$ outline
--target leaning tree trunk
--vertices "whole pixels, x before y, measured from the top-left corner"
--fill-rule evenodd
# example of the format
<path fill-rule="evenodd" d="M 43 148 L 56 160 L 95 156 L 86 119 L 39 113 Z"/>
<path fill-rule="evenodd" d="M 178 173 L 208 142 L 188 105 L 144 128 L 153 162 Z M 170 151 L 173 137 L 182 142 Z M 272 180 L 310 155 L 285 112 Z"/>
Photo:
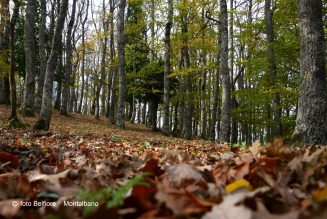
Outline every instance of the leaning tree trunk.
<path fill-rule="evenodd" d="M 304 143 L 313 144 L 327 144 L 327 101 L 326 78 L 326 67 L 325 62 L 326 58 L 325 51 L 325 42 L 322 18 L 322 0 L 299 0 L 298 3 L 299 27 L 300 31 L 300 43 L 301 47 L 300 56 L 300 72 L 301 82 L 299 90 L 298 112 L 294 134 L 295 139 L 298 138 Z"/>
<path fill-rule="evenodd" d="M 60 110 L 60 114 L 63 115 L 68 116 L 68 112 L 69 110 L 68 106 L 70 89 L 70 79 L 72 71 L 73 47 L 72 49 L 72 32 L 74 25 L 76 9 L 76 4 L 77 0 L 73 0 L 72 14 L 71 17 L 70 21 L 68 25 L 67 35 L 66 48 L 66 66 L 64 75 L 63 86 L 62 100 Z"/>
<path fill-rule="evenodd" d="M 10 23 L 10 77 L 11 97 L 11 111 L 10 122 L 14 123 L 19 121 L 17 117 L 17 94 L 16 90 L 15 69 L 15 28 L 17 19 L 19 15 L 19 10 L 20 4 L 18 0 L 14 0 L 14 4 L 15 4 L 13 11 L 12 17 Z"/>
<path fill-rule="evenodd" d="M 24 95 L 22 107 L 21 111 L 23 115 L 30 116 L 34 116 L 34 108 L 35 94 L 34 96 L 35 88 L 35 70 L 36 60 L 35 37 L 35 32 L 34 27 L 35 23 L 36 5 L 36 0 L 27 0 L 27 4 L 26 11 L 24 27 L 24 39 L 25 61 L 25 70 L 26 74 L 25 76 L 24 91 Z"/>
<path fill-rule="evenodd" d="M 117 121 L 116 123 L 119 128 L 125 128 L 125 108 L 124 106 L 125 102 L 126 82 L 125 77 L 126 79 L 125 70 L 125 47 L 126 43 L 124 29 L 124 15 L 126 4 L 126 0 L 120 0 L 118 15 L 117 27 L 118 31 L 118 62 L 119 84 L 119 95 L 118 99 L 117 116 Z"/>
<path fill-rule="evenodd" d="M 39 48 L 40 66 L 40 70 L 38 78 L 38 85 L 36 94 L 35 98 L 34 109 L 38 112 L 40 112 L 42 99 L 44 80 L 44 78 L 46 70 L 46 63 L 47 59 L 46 52 L 46 37 L 45 33 L 46 29 L 46 0 L 41 0 L 41 4 L 40 8 L 41 12 L 41 17 L 39 31 Z"/>
<path fill-rule="evenodd" d="M 62 40 L 62 30 L 63 30 L 68 8 L 68 0 L 62 0 L 60 9 L 60 13 L 56 25 L 54 35 L 52 41 L 51 48 L 51 52 L 47 64 L 43 94 L 41 109 L 39 118 L 34 127 L 36 129 L 44 130 L 48 130 L 49 128 L 52 112 L 52 102 L 53 86 L 54 76 L 58 59 L 59 52 L 58 47 Z"/>
<path fill-rule="evenodd" d="M 163 107 L 163 128 L 162 128 L 164 133 L 170 133 L 169 116 L 170 92 L 169 78 L 168 77 L 171 71 L 171 64 L 170 60 L 171 56 L 171 32 L 173 20 L 173 2 L 172 0 L 168 0 L 168 18 L 165 29 L 165 53 L 164 74 L 164 86 Z"/>

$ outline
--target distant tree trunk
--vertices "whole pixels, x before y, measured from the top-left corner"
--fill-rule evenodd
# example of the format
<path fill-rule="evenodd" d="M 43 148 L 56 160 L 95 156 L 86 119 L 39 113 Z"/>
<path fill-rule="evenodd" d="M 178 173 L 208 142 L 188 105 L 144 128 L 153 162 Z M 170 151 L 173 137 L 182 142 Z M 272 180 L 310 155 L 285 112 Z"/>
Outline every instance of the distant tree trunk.
<path fill-rule="evenodd" d="M 40 70 L 38 78 L 38 82 L 37 91 L 35 98 L 34 109 L 35 111 L 40 112 L 41 106 L 43 89 L 45 72 L 46 72 L 46 64 L 47 60 L 46 51 L 46 34 L 45 36 L 46 28 L 46 0 L 41 0 L 41 4 L 40 9 L 41 17 L 39 29 L 39 50 L 40 66 Z"/>
<path fill-rule="evenodd" d="M 23 115 L 30 116 L 34 116 L 34 108 L 35 94 L 34 96 L 35 88 L 35 77 L 36 73 L 35 70 L 36 60 L 35 37 L 35 29 L 34 31 L 36 9 L 35 0 L 27 0 L 26 13 L 25 17 L 24 30 L 24 39 L 25 61 L 25 68 L 26 76 L 25 74 L 24 95 L 23 102 L 21 111 Z"/>
<path fill-rule="evenodd" d="M 217 120 L 218 103 L 219 99 L 219 71 L 217 68 L 216 72 L 213 95 L 213 104 L 209 126 L 209 136 L 208 136 L 210 141 L 215 141 L 216 126 Z M 220 55 L 218 53 L 218 59 Z M 221 42 L 221 40 L 218 41 L 220 42 L 219 45 Z M 219 47 L 220 49 L 220 46 Z"/>
<path fill-rule="evenodd" d="M 146 124 L 146 110 L 147 102 L 145 102 L 143 103 L 142 112 L 142 124 Z"/>
<path fill-rule="evenodd" d="M 220 141 L 225 142 L 230 142 L 231 118 L 231 87 L 229 71 L 228 64 L 228 26 L 227 5 L 226 0 L 221 0 L 220 3 L 221 14 L 220 18 L 221 24 L 221 39 L 222 43 L 221 45 L 220 64 L 220 68 L 222 83 L 222 106 L 221 117 L 220 136 Z"/>
<path fill-rule="evenodd" d="M 273 90 L 273 98 L 272 102 L 273 108 L 273 124 L 271 136 L 271 141 L 274 138 L 282 135 L 281 112 L 280 96 L 276 91 L 276 83 L 277 71 L 275 58 L 274 45 L 274 36 L 273 17 L 272 0 L 265 0 L 265 9 L 266 31 L 268 44 L 267 48 L 268 56 L 268 61 L 269 65 L 268 69 L 270 85 Z"/>
<path fill-rule="evenodd" d="M 81 76 L 82 83 L 81 88 L 80 99 L 78 107 L 78 111 L 76 112 L 80 113 L 82 112 L 82 108 L 84 95 L 85 79 L 84 80 L 85 74 L 85 52 L 86 54 L 85 45 L 85 34 L 86 30 L 85 29 L 85 25 L 87 21 L 88 17 L 89 1 L 90 0 L 87 0 L 86 4 L 85 15 L 84 19 L 81 23 L 82 27 L 82 59 Z M 84 3 L 85 5 L 85 2 Z"/>
<path fill-rule="evenodd" d="M 303 143 L 312 144 L 327 144 L 327 101 L 326 78 L 326 56 L 324 32 L 322 18 L 322 0 L 299 0 L 298 3 L 299 27 L 300 31 L 301 59 L 300 72 L 301 82 L 299 90 L 298 112 L 294 134 L 294 138 L 299 138 Z"/>
<path fill-rule="evenodd" d="M 168 13 L 167 22 L 165 28 L 165 53 L 164 74 L 164 86 L 163 107 L 163 129 L 162 127 L 163 132 L 167 134 L 170 133 L 169 116 L 170 95 L 170 86 L 169 79 L 168 77 L 171 71 L 171 38 L 171 32 L 173 20 L 173 0 L 168 0 Z"/>
<path fill-rule="evenodd" d="M 9 67 L 8 59 L 8 49 L 9 35 L 10 23 L 9 0 L 1 0 L 0 2 L 1 6 L 0 10 L 2 16 L 1 17 L 0 36 L 0 57 L 4 62 L 8 64 L 8 67 Z M 10 105 L 10 91 L 9 72 L 9 68 L 3 68 L 1 66 L 0 69 L 0 104 Z"/>
<path fill-rule="evenodd" d="M 125 128 L 125 106 L 124 108 L 125 102 L 126 83 L 125 78 L 126 78 L 125 71 L 125 47 L 126 43 L 124 29 L 124 17 L 126 4 L 126 0 L 120 0 L 118 15 L 117 27 L 118 31 L 118 62 L 119 84 L 119 95 L 118 102 L 117 117 L 117 121 L 116 123 L 119 128 Z"/>
<path fill-rule="evenodd" d="M 15 4 L 13 11 L 12 17 L 10 23 L 10 77 L 11 97 L 11 115 L 9 119 L 14 122 L 18 120 L 17 115 L 17 94 L 16 89 L 15 70 L 15 28 L 17 19 L 19 15 L 19 9 L 20 5 L 19 0 L 14 0 L 14 4 Z"/>
<path fill-rule="evenodd" d="M 69 24 L 68 25 L 67 35 L 66 44 L 66 63 L 63 84 L 62 103 L 61 101 L 60 114 L 63 115 L 68 116 L 68 112 L 69 110 L 68 105 L 70 89 L 70 83 L 72 71 L 72 60 L 73 56 L 72 39 L 72 32 L 74 25 L 76 9 L 76 4 L 77 0 L 73 0 L 72 12 Z"/>
<path fill-rule="evenodd" d="M 151 128 L 153 131 L 157 131 L 157 115 L 158 107 L 158 103 L 157 99 L 153 98 L 151 98 L 149 102 L 149 110 L 148 123 Z"/>
<path fill-rule="evenodd" d="M 59 50 L 57 45 L 62 41 L 62 30 L 63 30 L 68 8 L 68 0 L 62 0 L 61 2 L 60 13 L 58 18 L 56 24 L 54 35 L 52 40 L 51 51 L 47 64 L 47 68 L 45 78 L 45 82 L 44 86 L 41 110 L 39 118 L 34 127 L 36 129 L 44 130 L 48 130 L 49 128 L 52 112 L 52 95 L 54 76 L 57 63 L 58 59 Z"/>
<path fill-rule="evenodd" d="M 216 75 L 214 76 L 215 80 L 213 90 L 213 103 L 209 125 L 209 130 L 208 137 L 210 141 L 215 141 L 216 139 L 216 131 L 217 115 L 218 111 L 219 93 L 219 69 L 216 70 Z M 222 34 L 219 34 L 218 39 L 218 48 L 217 61 L 218 67 L 220 63 L 221 51 L 220 51 L 222 47 L 221 44 L 222 44 L 221 35 Z M 222 32 L 222 25 L 219 25 L 219 29 L 220 33 Z"/>
<path fill-rule="evenodd" d="M 57 46 L 59 51 L 58 54 L 59 52 L 58 58 L 59 56 L 57 67 L 56 65 L 55 76 L 57 83 L 56 96 L 54 108 L 57 110 L 60 110 L 61 102 L 62 90 L 62 86 L 63 68 L 63 45 L 64 47 L 62 40 L 60 43 L 59 41 Z"/>

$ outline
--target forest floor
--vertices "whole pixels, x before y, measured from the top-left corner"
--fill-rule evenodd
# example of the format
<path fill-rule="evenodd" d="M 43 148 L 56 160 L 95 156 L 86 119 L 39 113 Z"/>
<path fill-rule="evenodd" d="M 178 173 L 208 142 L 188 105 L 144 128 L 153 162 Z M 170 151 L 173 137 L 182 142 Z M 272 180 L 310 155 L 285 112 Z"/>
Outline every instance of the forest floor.
<path fill-rule="evenodd" d="M 288 147 L 279 139 L 273 143 L 263 146 L 257 141 L 248 147 L 236 147 L 200 140 L 189 141 L 178 138 L 164 136 L 159 132 L 153 132 L 142 125 L 128 124 L 125 130 L 117 129 L 104 118 L 97 120 L 92 116 L 73 114 L 69 117 L 60 116 L 58 112 L 54 111 L 50 131 L 36 131 L 32 129 L 36 118 L 19 117 L 28 127 L 20 129 L 8 128 L 9 107 L 0 106 L 0 218 L 113 218 L 139 218 L 175 219 L 182 218 L 225 219 L 237 218 L 248 219 L 289 219 L 304 218 L 327 219 L 327 147 L 312 146 L 302 147 Z"/>

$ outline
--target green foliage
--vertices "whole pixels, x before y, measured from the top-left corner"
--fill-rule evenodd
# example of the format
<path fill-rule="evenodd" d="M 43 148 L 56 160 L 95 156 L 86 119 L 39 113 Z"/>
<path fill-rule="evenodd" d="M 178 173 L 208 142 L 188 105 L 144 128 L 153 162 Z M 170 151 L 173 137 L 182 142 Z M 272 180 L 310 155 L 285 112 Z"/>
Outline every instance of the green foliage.
<path fill-rule="evenodd" d="M 149 186 L 149 184 L 145 181 L 144 177 L 150 176 L 150 174 L 148 173 L 143 173 L 143 174 L 136 176 L 133 178 L 129 180 L 123 185 L 115 189 L 116 188 L 104 188 L 99 190 L 95 192 L 93 191 L 81 190 L 79 194 L 79 200 L 90 202 L 96 202 L 101 203 L 105 202 L 108 208 L 112 208 L 117 207 L 123 204 L 126 195 L 133 187 L 138 186 Z M 96 207 L 97 206 L 86 206 L 83 210 L 84 215 L 87 215 L 93 211 Z"/>

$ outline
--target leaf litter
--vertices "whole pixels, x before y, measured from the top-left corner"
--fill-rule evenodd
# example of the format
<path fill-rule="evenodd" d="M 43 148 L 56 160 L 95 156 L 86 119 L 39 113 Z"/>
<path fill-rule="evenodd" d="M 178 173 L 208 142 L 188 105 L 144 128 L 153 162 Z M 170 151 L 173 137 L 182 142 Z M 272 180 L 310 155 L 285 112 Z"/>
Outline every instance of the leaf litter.
<path fill-rule="evenodd" d="M 280 138 L 270 144 L 262 146 L 257 140 L 248 148 L 233 149 L 226 144 L 220 144 L 198 140 L 188 141 L 163 136 L 158 133 L 152 133 L 146 128 L 136 125 L 129 125 L 127 130 L 120 130 L 113 127 L 108 127 L 105 120 L 93 122 L 94 118 L 78 115 L 68 118 L 55 115 L 52 128 L 49 132 L 35 131 L 30 128 L 22 129 L 9 129 L 1 122 L 0 127 L 0 218 L 132 218 L 175 219 L 179 218 L 224 219 L 234 218 L 255 219 L 303 219 L 311 218 L 320 219 L 327 218 L 327 151 L 325 146 L 287 147 Z M 87 202 L 97 202 L 97 206 L 88 207 L 78 206 L 66 206 L 65 202 L 75 202 L 82 203 Z M 34 203 L 43 201 L 55 203 L 55 206 L 27 206 L 20 203 Z M 33 124 L 33 118 L 24 118 L 28 124 Z M 0 115 L 1 121 L 5 121 L 5 116 Z M 19 203 L 15 208 L 12 203 Z M 2 112 L 7 110 L 1 108 Z"/>

